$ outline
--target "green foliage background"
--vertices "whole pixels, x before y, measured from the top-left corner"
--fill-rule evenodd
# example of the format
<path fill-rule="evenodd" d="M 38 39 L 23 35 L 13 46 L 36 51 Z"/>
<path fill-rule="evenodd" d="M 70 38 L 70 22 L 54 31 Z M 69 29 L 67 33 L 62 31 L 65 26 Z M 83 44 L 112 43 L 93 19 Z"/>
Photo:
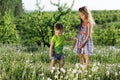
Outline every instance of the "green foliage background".
<path fill-rule="evenodd" d="M 73 5 L 73 3 L 70 8 L 65 5 L 67 4 L 60 4 L 59 2 L 56 4 L 51 2 L 53 5 L 58 7 L 58 10 L 53 12 L 50 12 L 42 11 L 42 8 L 39 7 L 39 3 L 38 6 L 39 10 L 37 10 L 33 12 L 23 11 L 23 9 L 21 7 L 21 0 L 18 0 L 14 2 L 14 5 L 11 5 L 13 1 L 6 0 L 8 1 L 5 3 L 4 1 L 0 1 L 1 5 L 0 6 L 1 15 L 0 16 L 1 17 L 0 22 L 0 43 L 4 44 L 6 43 L 10 44 L 17 43 L 24 45 L 35 46 L 49 46 L 50 38 L 53 36 L 54 32 L 54 25 L 56 22 L 60 22 L 64 25 L 65 33 L 68 37 L 72 37 L 73 36 L 75 37 L 79 29 L 79 25 L 80 23 L 78 11 L 73 11 L 71 10 Z M 108 11 L 104 10 L 102 11 L 92 11 L 92 13 L 96 23 L 96 25 L 94 28 L 93 36 L 93 40 L 95 45 L 105 45 L 120 46 L 120 11 L 118 10 L 112 10 Z M 6 5 L 8 6 L 6 8 L 5 4 Z M 18 8 L 17 10 L 15 9 Z M 17 5 L 18 4 L 20 5 Z"/>

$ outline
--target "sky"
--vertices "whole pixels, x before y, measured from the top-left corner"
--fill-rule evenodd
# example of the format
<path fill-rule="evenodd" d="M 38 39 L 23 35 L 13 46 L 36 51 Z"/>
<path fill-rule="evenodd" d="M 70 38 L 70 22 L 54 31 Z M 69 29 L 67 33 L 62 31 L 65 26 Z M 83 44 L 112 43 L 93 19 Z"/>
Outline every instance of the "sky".
<path fill-rule="evenodd" d="M 77 10 L 80 8 L 78 7 L 86 6 L 91 10 L 120 10 L 120 0 L 75 0 L 74 6 L 73 6 L 72 10 Z M 40 7 L 44 8 L 43 9 L 43 11 L 53 11 L 57 10 L 57 7 L 52 5 L 51 5 L 50 1 L 55 2 L 53 3 L 57 3 L 59 1 L 57 0 L 37 0 L 40 1 Z M 29 11 L 33 11 L 37 9 L 36 4 L 36 0 L 22 0 L 23 6 L 24 9 Z M 72 3 L 73 0 L 60 0 L 60 4 L 64 4 L 67 3 L 67 6 L 70 7 Z"/>

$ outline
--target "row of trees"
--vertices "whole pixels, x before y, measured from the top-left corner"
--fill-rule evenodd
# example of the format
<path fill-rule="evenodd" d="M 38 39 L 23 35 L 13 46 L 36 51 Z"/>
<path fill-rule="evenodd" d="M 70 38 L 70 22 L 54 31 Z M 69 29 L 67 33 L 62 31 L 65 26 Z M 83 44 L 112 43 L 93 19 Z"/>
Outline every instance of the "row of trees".
<path fill-rule="evenodd" d="M 120 21 L 120 11 L 118 10 L 112 10 L 114 11 L 111 10 L 109 11 L 93 11 L 93 14 L 95 21 L 97 24 L 101 24 L 113 22 Z"/>
<path fill-rule="evenodd" d="M 4 16 L 6 11 L 7 11 L 11 10 L 11 14 L 15 16 L 21 15 L 23 12 L 22 4 L 22 0 L 0 0 L 0 16 Z"/>

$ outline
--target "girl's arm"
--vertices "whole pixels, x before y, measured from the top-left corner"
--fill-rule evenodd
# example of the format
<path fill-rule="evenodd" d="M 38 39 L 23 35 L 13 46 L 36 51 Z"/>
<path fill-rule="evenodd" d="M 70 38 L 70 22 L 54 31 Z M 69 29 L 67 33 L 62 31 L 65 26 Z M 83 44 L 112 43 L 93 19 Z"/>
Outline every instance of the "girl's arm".
<path fill-rule="evenodd" d="M 67 41 L 77 40 L 77 38 L 75 37 L 70 37 L 72 38 L 68 38 Z"/>
<path fill-rule="evenodd" d="M 91 28 L 90 23 L 88 23 L 87 28 L 88 28 L 87 31 L 87 36 L 86 37 L 80 46 L 80 48 L 84 47 L 90 36 L 91 32 Z"/>
<path fill-rule="evenodd" d="M 53 47 L 54 44 L 52 42 L 50 45 L 49 54 L 50 59 L 52 57 Z"/>

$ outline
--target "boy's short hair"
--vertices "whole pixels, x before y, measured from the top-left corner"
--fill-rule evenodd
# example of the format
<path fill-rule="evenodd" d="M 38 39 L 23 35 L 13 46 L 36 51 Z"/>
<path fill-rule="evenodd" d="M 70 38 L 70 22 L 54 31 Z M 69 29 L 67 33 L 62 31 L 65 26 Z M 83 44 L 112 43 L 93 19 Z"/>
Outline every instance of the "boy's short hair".
<path fill-rule="evenodd" d="M 54 29 L 57 30 L 63 30 L 63 25 L 61 23 L 57 23 L 54 25 Z"/>

